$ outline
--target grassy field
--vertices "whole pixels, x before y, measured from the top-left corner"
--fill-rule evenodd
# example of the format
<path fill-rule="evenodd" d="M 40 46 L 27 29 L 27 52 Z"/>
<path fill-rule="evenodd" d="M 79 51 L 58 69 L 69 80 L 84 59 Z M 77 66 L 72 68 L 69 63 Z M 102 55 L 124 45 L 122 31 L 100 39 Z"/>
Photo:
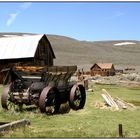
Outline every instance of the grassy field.
<path fill-rule="evenodd" d="M 31 121 L 31 125 L 25 128 L 12 131 L 4 135 L 1 134 L 0 137 L 5 138 L 61 138 L 118 138 L 118 124 L 122 124 L 125 138 L 140 138 L 140 89 L 135 88 L 135 89 L 114 86 L 100 85 L 94 85 L 94 92 L 87 92 L 87 98 L 85 108 L 81 110 L 77 111 L 70 110 L 70 112 L 68 113 L 49 116 L 40 113 L 39 109 L 35 109 L 31 111 L 23 111 L 22 113 L 9 111 L 5 113 L 0 106 L 0 121 L 12 121 L 22 119 L 27 119 Z M 102 88 L 106 89 L 113 97 L 118 97 L 124 100 L 129 102 L 133 102 L 137 106 L 137 110 L 130 110 L 112 111 L 108 109 L 100 109 L 95 107 L 96 101 L 104 102 L 101 96 L 101 90 Z M 1 85 L 0 90 L 0 94 L 3 88 Z"/>

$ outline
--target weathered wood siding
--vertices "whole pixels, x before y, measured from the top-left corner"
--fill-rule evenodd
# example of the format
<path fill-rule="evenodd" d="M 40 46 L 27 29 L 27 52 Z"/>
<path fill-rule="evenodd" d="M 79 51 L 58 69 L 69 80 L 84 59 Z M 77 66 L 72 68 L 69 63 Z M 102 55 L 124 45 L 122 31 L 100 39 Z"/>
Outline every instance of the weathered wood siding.
<path fill-rule="evenodd" d="M 113 64 L 111 69 L 102 69 L 96 64 L 91 70 L 91 76 L 99 75 L 104 76 L 111 76 L 115 75 L 115 70 Z"/>
<path fill-rule="evenodd" d="M 44 65 L 52 66 L 53 64 L 53 56 L 49 46 L 49 43 L 46 43 L 46 38 L 45 37 L 41 39 L 38 46 L 34 59 L 34 65 L 35 65 L 46 66 Z"/>

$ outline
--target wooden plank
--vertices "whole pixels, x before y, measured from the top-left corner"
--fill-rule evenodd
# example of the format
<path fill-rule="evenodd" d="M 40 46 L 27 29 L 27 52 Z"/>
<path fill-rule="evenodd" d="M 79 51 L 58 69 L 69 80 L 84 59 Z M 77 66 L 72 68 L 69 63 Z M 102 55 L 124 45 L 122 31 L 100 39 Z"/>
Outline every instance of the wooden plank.
<path fill-rule="evenodd" d="M 32 72 L 35 72 L 42 71 L 43 67 L 31 66 L 17 66 L 14 68 L 18 71 Z"/>
<path fill-rule="evenodd" d="M 112 104 L 108 98 L 105 94 L 101 94 L 104 99 L 109 106 L 112 106 Z"/>
<path fill-rule="evenodd" d="M 128 107 L 137 108 L 132 104 L 127 102 L 117 97 L 115 98 L 124 104 Z"/>
<path fill-rule="evenodd" d="M 114 104 L 114 102 L 112 100 L 111 96 L 109 96 L 109 95 L 105 89 L 102 89 L 102 93 L 107 96 L 107 97 L 110 102 L 111 106 L 115 105 Z"/>
<path fill-rule="evenodd" d="M 44 72 L 42 71 L 47 72 L 56 72 L 54 73 L 61 72 L 75 72 L 77 70 L 77 66 L 73 65 L 75 66 L 48 66 L 50 67 L 46 66 L 45 67 L 33 66 L 17 66 L 13 68 L 17 71 L 28 72 L 32 73 L 33 72 Z"/>
<path fill-rule="evenodd" d="M 75 72 L 77 70 L 77 66 L 48 66 L 50 67 L 45 67 L 44 66 L 43 71 L 48 72 L 57 72 L 55 73 L 60 72 Z"/>
<path fill-rule="evenodd" d="M 127 109 L 127 104 L 116 98 L 114 98 L 114 100 L 117 104 L 119 108 L 126 109 Z"/>
<path fill-rule="evenodd" d="M 118 106 L 110 95 L 105 89 L 102 89 L 103 94 L 105 94 L 108 98 L 110 101 L 112 105 L 113 106 L 118 110 L 119 109 Z"/>
<path fill-rule="evenodd" d="M 3 125 L 9 123 L 11 122 L 0 122 L 0 125 Z"/>
<path fill-rule="evenodd" d="M 27 126 L 25 125 L 30 125 L 30 121 L 28 120 L 22 119 L 24 120 L 20 120 L 9 123 L 5 124 L 0 126 L 0 132 L 4 132 L 12 130 L 16 128 L 23 127 Z"/>

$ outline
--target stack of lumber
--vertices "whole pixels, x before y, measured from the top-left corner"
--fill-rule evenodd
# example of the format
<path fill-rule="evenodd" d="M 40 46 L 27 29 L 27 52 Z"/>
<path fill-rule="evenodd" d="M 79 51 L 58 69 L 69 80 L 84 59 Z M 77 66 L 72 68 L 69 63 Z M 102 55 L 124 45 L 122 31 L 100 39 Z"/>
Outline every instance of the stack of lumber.
<path fill-rule="evenodd" d="M 118 110 L 123 109 L 127 109 L 136 108 L 133 104 L 129 103 L 128 103 L 117 97 L 115 97 L 115 98 L 110 95 L 105 89 L 102 89 L 102 94 L 101 94 L 105 102 L 105 105 L 112 108 L 117 111 Z"/>

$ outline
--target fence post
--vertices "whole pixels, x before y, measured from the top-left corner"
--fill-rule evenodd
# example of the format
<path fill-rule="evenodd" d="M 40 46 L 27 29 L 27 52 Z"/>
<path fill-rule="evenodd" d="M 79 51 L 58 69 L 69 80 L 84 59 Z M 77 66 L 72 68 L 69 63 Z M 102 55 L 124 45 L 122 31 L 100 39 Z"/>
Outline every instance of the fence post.
<path fill-rule="evenodd" d="M 122 124 L 120 124 L 118 125 L 119 133 L 119 137 L 122 138 L 123 136 L 123 129 Z"/>
<path fill-rule="evenodd" d="M 88 89 L 88 80 L 84 80 L 84 86 L 87 91 Z"/>

